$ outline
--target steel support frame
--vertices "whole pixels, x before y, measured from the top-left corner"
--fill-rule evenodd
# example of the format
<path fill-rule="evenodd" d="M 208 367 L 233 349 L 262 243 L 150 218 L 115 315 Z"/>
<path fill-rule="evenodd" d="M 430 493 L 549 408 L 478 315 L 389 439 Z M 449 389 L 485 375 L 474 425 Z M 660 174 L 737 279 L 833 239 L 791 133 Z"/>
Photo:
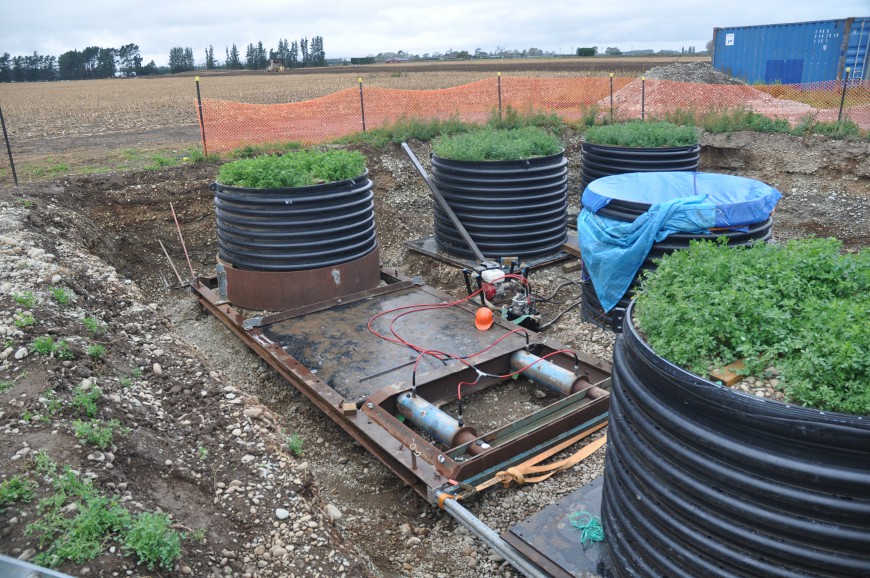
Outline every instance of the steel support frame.
<path fill-rule="evenodd" d="M 473 457 L 466 451 L 469 443 L 453 448 L 439 448 L 396 418 L 395 400 L 412 389 L 405 384 L 390 385 L 374 392 L 363 401 L 346 399 L 265 335 L 261 328 L 270 323 L 302 315 L 412 287 L 416 284 L 395 270 L 381 269 L 381 278 L 387 285 L 341 298 L 263 317 L 247 318 L 218 295 L 216 277 L 199 277 L 192 282 L 191 288 L 201 305 L 221 321 L 241 340 L 324 413 L 430 503 L 437 504 L 437 495 L 451 481 L 482 480 L 567 438 L 578 431 L 608 418 L 609 396 L 594 400 L 586 399 L 583 390 L 498 429 L 478 437 L 492 448 Z M 475 374 L 475 369 L 448 367 L 426 374 L 427 381 L 416 384 L 415 393 L 437 405 L 452 401 L 457 381 Z M 590 357 L 559 354 L 549 360 L 567 368 L 573 368 L 579 360 L 592 383 L 607 388 L 609 384 L 610 365 Z M 509 373 L 510 357 L 517 347 L 495 349 L 475 364 L 488 373 Z M 535 338 L 527 342 L 526 348 L 540 356 L 565 348 Z M 469 395 L 503 381 L 486 378 L 464 391 Z M 431 288 L 422 286 L 422 290 L 437 292 Z"/>

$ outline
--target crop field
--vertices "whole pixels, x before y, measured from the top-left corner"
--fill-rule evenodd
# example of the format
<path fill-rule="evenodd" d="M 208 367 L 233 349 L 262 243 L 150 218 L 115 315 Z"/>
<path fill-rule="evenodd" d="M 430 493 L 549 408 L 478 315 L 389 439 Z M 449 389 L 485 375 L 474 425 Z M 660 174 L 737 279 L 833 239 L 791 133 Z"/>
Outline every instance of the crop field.
<path fill-rule="evenodd" d="M 11 138 L 23 140 L 129 132 L 197 125 L 195 107 L 196 89 L 193 75 L 176 75 L 171 77 L 9 84 L 0 84 L 0 101 Z M 500 70 L 505 75 L 558 78 L 578 76 L 602 76 L 612 72 L 619 76 L 637 76 L 650 67 L 673 62 L 676 58 L 573 59 L 451 63 L 414 63 L 335 68 L 288 73 L 237 72 L 229 74 L 223 71 L 200 72 L 202 97 L 257 104 L 270 104 L 303 101 L 357 86 L 360 78 L 365 86 L 402 89 L 433 89 L 457 86 L 495 76 Z"/>

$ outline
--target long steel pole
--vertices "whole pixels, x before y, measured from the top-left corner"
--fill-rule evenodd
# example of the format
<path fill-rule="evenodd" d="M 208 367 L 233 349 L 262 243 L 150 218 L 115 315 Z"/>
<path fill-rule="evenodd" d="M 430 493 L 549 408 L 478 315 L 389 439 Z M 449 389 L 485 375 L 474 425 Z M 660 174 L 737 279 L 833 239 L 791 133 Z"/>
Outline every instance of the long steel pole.
<path fill-rule="evenodd" d="M 401 145 L 420 174 L 432 192 L 437 201 L 445 211 L 453 224 L 467 244 L 470 249 L 474 252 L 480 263 L 486 262 L 487 260 L 451 208 L 432 181 L 422 165 L 406 143 L 402 141 Z"/>
<path fill-rule="evenodd" d="M 443 509 L 469 530 L 489 547 L 505 559 L 515 568 L 528 578 L 549 578 L 549 574 L 543 571 L 512 546 L 505 541 L 491 528 L 485 524 L 468 510 L 458 503 L 456 499 L 449 498 L 443 500 Z M 443 492 L 439 492 L 435 497 L 440 498 Z"/>

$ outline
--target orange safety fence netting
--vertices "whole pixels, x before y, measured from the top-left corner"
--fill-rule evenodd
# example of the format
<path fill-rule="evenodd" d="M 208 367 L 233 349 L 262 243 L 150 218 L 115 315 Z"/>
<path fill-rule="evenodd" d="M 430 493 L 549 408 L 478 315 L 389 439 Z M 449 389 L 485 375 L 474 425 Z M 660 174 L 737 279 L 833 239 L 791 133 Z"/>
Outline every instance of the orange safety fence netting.
<path fill-rule="evenodd" d="M 249 104 L 213 99 L 202 99 L 205 143 L 209 152 L 226 152 L 243 146 L 293 141 L 309 144 L 328 142 L 350 134 L 391 124 L 402 119 L 457 119 L 481 124 L 501 106 L 503 110 L 509 106 L 522 113 L 530 111 L 556 114 L 569 121 L 613 115 L 618 120 L 659 117 L 679 111 L 699 112 L 747 109 L 772 118 L 782 118 L 793 124 L 809 119 L 819 122 L 837 122 L 843 90 L 842 82 L 763 86 L 703 84 L 662 80 L 619 77 L 545 78 L 500 77 L 483 80 L 455 87 L 431 90 L 406 90 L 371 87 L 353 87 L 311 100 L 282 104 Z M 846 87 L 843 115 L 864 130 L 870 130 L 870 81 L 850 81 Z"/>

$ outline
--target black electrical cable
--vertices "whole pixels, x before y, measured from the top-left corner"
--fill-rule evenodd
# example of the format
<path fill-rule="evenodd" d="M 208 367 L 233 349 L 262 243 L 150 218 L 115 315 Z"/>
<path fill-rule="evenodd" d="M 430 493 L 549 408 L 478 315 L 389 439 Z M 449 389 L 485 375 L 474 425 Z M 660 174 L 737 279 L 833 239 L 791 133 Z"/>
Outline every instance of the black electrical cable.
<path fill-rule="evenodd" d="M 568 307 L 563 310 L 559 313 L 553 319 L 539 327 L 539 330 L 543 330 L 549 327 L 559 320 L 563 315 L 567 313 L 581 304 L 582 299 L 575 302 Z"/>

